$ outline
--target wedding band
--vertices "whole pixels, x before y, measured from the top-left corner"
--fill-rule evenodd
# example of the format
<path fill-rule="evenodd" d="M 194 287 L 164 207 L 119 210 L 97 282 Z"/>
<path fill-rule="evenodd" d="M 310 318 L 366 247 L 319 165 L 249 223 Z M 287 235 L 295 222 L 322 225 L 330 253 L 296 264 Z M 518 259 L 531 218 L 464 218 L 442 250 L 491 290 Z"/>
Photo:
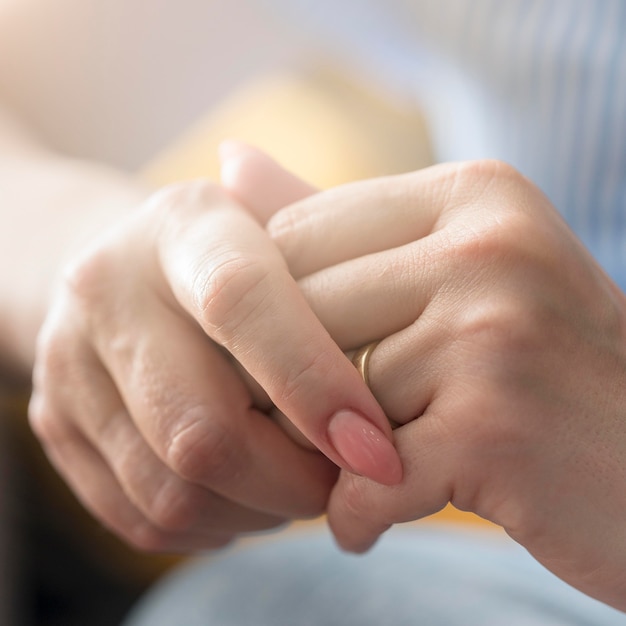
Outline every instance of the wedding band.
<path fill-rule="evenodd" d="M 359 348 L 354 354 L 351 361 L 367 386 L 370 387 L 369 382 L 369 361 L 373 352 L 380 342 L 381 341 L 374 341 Z M 389 418 L 387 419 L 393 431 L 400 426 L 400 424 Z"/>
<path fill-rule="evenodd" d="M 352 357 L 352 362 L 355 367 L 361 376 L 366 385 L 369 387 L 369 361 L 372 353 L 380 342 L 378 341 L 374 341 L 359 348 Z"/>

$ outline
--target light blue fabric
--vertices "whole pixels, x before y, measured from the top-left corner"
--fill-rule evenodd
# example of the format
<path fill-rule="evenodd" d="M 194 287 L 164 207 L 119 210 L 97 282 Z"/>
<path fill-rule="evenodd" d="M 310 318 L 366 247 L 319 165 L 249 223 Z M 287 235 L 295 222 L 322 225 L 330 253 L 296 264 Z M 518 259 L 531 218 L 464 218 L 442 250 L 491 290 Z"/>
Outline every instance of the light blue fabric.
<path fill-rule="evenodd" d="M 498 533 L 426 525 L 395 529 L 388 533 L 370 553 L 360 557 L 339 552 L 328 534 L 322 530 L 279 535 L 190 564 L 168 577 L 146 596 L 123 626 L 531 626 L 617 626 L 626 624 L 626 615 L 585 596 L 554 577 L 530 557 L 523 548 Z"/>
<path fill-rule="evenodd" d="M 264 0 L 292 20 L 294 26 L 308 31 L 321 52 L 381 83 L 384 88 L 421 104 L 429 120 L 437 161 L 495 158 L 507 161 L 538 185 L 564 215 L 566 220 L 622 289 L 626 289 L 626 2 L 622 0 L 340 0 Z"/>

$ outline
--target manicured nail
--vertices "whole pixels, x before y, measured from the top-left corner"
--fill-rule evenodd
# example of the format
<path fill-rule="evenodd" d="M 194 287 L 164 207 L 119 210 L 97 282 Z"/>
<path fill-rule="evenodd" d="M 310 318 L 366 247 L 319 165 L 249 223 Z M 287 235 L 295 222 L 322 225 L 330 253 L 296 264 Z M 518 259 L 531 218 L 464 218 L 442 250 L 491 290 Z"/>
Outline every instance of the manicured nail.
<path fill-rule="evenodd" d="M 223 186 L 227 188 L 236 188 L 242 164 L 246 154 L 250 153 L 250 149 L 247 145 L 237 141 L 231 140 L 226 140 L 219 145 L 218 154 L 220 161 L 220 180 Z"/>
<path fill-rule="evenodd" d="M 354 411 L 348 410 L 341 410 L 334 415 L 329 423 L 328 432 L 329 438 L 336 450 L 346 463 L 351 471 L 383 484 L 390 485 L 399 483 L 402 479 L 402 467 L 400 459 L 391 441 L 371 422 L 362 415 Z"/>
<path fill-rule="evenodd" d="M 245 152 L 248 146 L 242 142 L 236 140 L 228 139 L 221 142 L 218 147 L 218 156 L 221 161 L 226 161 L 232 158 L 236 157 Z"/>

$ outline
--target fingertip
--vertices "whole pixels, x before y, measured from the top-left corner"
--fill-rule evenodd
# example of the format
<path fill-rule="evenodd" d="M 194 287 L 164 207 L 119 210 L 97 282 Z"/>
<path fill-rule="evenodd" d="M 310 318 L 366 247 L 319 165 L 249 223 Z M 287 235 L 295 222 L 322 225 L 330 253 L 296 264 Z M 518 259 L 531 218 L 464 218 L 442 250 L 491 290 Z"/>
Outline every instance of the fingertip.
<path fill-rule="evenodd" d="M 230 138 L 220 142 L 218 149 L 218 155 L 221 162 L 224 162 L 239 156 L 253 150 L 252 146 L 242 141 Z"/>
<path fill-rule="evenodd" d="M 343 551 L 357 556 L 364 555 L 372 549 L 376 542 L 376 540 L 372 541 L 368 541 L 365 543 L 357 545 L 356 544 L 341 546 L 340 547 Z"/>
<path fill-rule="evenodd" d="M 355 537 L 354 533 L 344 534 L 339 533 L 334 529 L 332 524 L 330 524 L 331 531 L 336 545 L 343 551 L 355 555 L 362 555 L 371 550 L 378 541 L 380 535 L 373 537 L 359 538 Z"/>
<path fill-rule="evenodd" d="M 243 165 L 247 157 L 255 154 L 256 150 L 244 142 L 232 139 L 228 139 L 221 142 L 218 147 L 218 155 L 220 163 L 220 179 L 223 186 L 229 189 L 236 189 L 239 181 Z"/>
<path fill-rule="evenodd" d="M 228 139 L 222 142 L 218 149 L 221 166 L 220 176 L 222 185 L 264 225 L 280 209 L 314 193 L 316 189 L 287 170 L 262 150 L 237 140 Z"/>
<path fill-rule="evenodd" d="M 344 461 L 344 468 L 381 484 L 391 486 L 402 482 L 403 472 L 401 460 L 392 442 L 379 428 L 357 411 L 351 410 L 340 410 L 329 421 L 328 432 L 329 440 Z"/>

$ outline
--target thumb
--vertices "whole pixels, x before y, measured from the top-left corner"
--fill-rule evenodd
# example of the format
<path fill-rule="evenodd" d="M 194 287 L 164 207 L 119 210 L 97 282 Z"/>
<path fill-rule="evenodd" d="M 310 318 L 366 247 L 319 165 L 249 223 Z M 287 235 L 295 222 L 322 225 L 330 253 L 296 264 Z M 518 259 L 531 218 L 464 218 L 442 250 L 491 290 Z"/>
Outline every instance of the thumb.
<path fill-rule="evenodd" d="M 279 210 L 286 206 L 315 193 L 317 189 L 289 172 L 261 150 L 239 141 L 228 140 L 221 143 L 219 147 L 219 156 L 221 164 L 221 180 L 223 187 L 263 225 Z"/>

